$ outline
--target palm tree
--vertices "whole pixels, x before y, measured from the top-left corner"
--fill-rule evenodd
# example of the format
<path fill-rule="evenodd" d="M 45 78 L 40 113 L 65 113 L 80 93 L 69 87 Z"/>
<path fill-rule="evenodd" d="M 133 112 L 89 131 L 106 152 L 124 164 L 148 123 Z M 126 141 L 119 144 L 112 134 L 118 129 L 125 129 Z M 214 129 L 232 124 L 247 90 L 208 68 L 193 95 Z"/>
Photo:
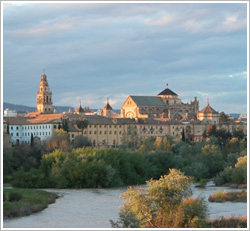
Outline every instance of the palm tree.
<path fill-rule="evenodd" d="M 77 127 L 82 130 L 82 134 L 83 136 L 83 131 L 86 127 L 87 129 L 88 123 L 88 122 L 82 115 L 79 119 L 78 117 L 77 123 Z"/>

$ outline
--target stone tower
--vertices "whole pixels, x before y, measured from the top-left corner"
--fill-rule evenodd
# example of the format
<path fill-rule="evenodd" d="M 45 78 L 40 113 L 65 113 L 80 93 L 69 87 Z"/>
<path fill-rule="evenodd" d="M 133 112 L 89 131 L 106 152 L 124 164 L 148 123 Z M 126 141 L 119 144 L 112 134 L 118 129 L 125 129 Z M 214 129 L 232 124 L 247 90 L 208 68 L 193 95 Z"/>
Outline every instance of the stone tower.
<path fill-rule="evenodd" d="M 47 81 L 47 77 L 43 71 L 43 76 L 42 74 L 41 79 L 38 92 L 37 93 L 37 111 L 41 113 L 53 113 L 52 108 L 52 93 L 49 88 L 48 82 Z"/>

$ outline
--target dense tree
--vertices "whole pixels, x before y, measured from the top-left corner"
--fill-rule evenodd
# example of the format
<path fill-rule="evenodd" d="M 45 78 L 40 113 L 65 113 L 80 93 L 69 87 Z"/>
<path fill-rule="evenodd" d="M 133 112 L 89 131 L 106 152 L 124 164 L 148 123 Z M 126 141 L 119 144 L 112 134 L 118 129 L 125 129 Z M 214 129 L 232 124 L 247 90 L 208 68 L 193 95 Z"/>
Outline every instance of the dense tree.
<path fill-rule="evenodd" d="M 45 141 L 44 142 L 45 149 L 49 152 L 53 151 L 57 149 L 59 149 L 67 151 L 71 149 L 70 145 L 69 144 L 69 136 L 67 132 L 62 129 L 58 129 L 53 133 L 52 137 Z"/>
<path fill-rule="evenodd" d="M 192 194 L 190 186 L 191 180 L 182 174 L 179 170 L 171 169 L 169 174 L 161 177 L 159 180 L 153 180 L 147 181 L 148 188 L 143 188 L 139 187 L 135 188 L 130 187 L 122 196 L 124 200 L 124 204 L 121 208 L 120 219 L 118 222 L 111 222 L 113 227 L 125 227 L 125 220 L 127 227 L 138 225 L 138 228 L 192 228 L 203 227 L 205 226 L 205 222 L 207 207 L 203 200 L 199 198 L 189 198 Z M 132 225 L 128 224 L 130 220 L 134 223 Z"/>
<path fill-rule="evenodd" d="M 88 123 L 88 121 L 82 116 L 79 118 L 78 119 L 76 123 L 78 128 L 81 129 L 82 133 L 83 136 L 83 131 L 86 127 L 87 129 Z"/>
<path fill-rule="evenodd" d="M 122 140 L 121 138 L 122 143 L 122 147 L 123 146 L 127 147 L 126 146 L 131 149 L 136 149 L 140 142 L 139 136 L 138 135 L 136 126 L 130 125 L 127 127 L 127 131 L 123 133 Z"/>
<path fill-rule="evenodd" d="M 226 114 L 223 112 L 222 111 L 219 115 L 219 122 L 226 122 L 230 121 L 230 116 Z"/>
<path fill-rule="evenodd" d="M 91 142 L 88 138 L 88 137 L 80 135 L 76 136 L 73 143 L 73 147 L 76 148 L 80 148 L 84 147 L 91 146 Z"/>

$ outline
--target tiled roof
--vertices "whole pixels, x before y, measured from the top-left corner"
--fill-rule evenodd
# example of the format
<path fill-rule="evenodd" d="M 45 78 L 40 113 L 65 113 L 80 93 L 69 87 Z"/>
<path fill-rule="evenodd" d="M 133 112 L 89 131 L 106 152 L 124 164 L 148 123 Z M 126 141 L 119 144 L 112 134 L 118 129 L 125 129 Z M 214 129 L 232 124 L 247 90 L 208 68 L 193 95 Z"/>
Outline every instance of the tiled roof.
<path fill-rule="evenodd" d="M 112 110 L 112 108 L 108 102 L 103 109 L 104 110 Z"/>
<path fill-rule="evenodd" d="M 209 102 L 206 106 L 206 107 L 203 108 L 200 112 L 200 113 L 209 114 L 218 114 L 218 112 L 213 109 L 209 104 Z"/>
<path fill-rule="evenodd" d="M 179 96 L 177 94 L 170 90 L 170 89 L 167 88 L 165 89 L 161 92 L 157 95 L 170 95 Z"/>
<path fill-rule="evenodd" d="M 159 97 L 153 96 L 130 96 L 133 100 L 138 106 L 163 106 L 165 105 Z"/>

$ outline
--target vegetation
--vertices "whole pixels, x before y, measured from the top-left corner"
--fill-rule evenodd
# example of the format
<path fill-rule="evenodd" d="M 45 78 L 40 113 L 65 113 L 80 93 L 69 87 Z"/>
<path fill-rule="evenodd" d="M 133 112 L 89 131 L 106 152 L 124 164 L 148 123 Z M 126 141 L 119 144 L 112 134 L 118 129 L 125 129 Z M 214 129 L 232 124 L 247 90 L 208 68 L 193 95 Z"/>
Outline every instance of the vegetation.
<path fill-rule="evenodd" d="M 208 222 L 208 227 L 211 228 L 247 228 L 247 216 L 232 216 L 230 217 L 221 217 L 218 219 L 213 220 Z"/>
<path fill-rule="evenodd" d="M 84 188 L 107 187 L 112 187 L 126 185 L 142 184 L 151 177 L 152 166 L 144 154 L 137 152 L 133 153 L 123 150 L 105 149 L 99 150 L 89 147 L 72 150 L 72 152 L 64 152 L 60 150 L 57 150 L 49 154 L 43 156 L 40 167 L 37 169 L 32 168 L 30 171 L 26 172 L 22 169 L 14 173 L 14 179 L 12 183 L 13 187 L 27 187 L 44 188 L 48 187 L 65 188 Z"/>
<path fill-rule="evenodd" d="M 85 116 L 80 116 L 82 117 L 78 118 L 77 123 L 76 121 L 77 125 L 77 126 L 80 130 L 81 128 L 82 134 L 83 136 L 83 131 L 86 127 L 87 129 L 88 123 L 88 121 L 83 117 Z"/>
<path fill-rule="evenodd" d="M 238 157 L 237 162 L 234 167 L 230 166 L 226 167 L 223 171 L 219 172 L 214 178 L 214 182 L 217 186 L 222 185 L 229 183 L 240 184 L 246 184 L 247 182 L 247 156 L 245 155 L 246 156 Z"/>
<path fill-rule="evenodd" d="M 3 192 L 3 217 L 5 218 L 9 218 L 22 216 L 29 215 L 32 213 L 38 212 L 44 209 L 50 204 L 55 202 L 55 200 L 58 196 L 55 194 L 43 191 L 34 190 L 30 189 L 5 189 L 4 187 Z"/>
<path fill-rule="evenodd" d="M 234 202 L 247 202 L 247 192 L 243 190 L 241 191 L 243 192 L 228 192 L 224 190 L 218 190 L 220 191 L 216 191 L 214 194 L 210 195 L 208 200 L 211 202 L 225 202 L 229 201 Z"/>
<path fill-rule="evenodd" d="M 147 181 L 148 188 L 145 189 L 140 187 L 135 188 L 129 187 L 127 191 L 122 196 L 124 200 L 124 204 L 120 209 L 120 218 L 117 222 L 111 221 L 112 227 L 117 228 L 131 227 L 146 228 L 192 228 L 205 227 L 206 221 L 205 223 L 207 208 L 203 199 L 190 197 L 192 194 L 190 186 L 191 180 L 190 178 L 183 175 L 179 170 L 171 169 L 168 175 L 164 175 L 158 180 L 153 180 Z"/>

